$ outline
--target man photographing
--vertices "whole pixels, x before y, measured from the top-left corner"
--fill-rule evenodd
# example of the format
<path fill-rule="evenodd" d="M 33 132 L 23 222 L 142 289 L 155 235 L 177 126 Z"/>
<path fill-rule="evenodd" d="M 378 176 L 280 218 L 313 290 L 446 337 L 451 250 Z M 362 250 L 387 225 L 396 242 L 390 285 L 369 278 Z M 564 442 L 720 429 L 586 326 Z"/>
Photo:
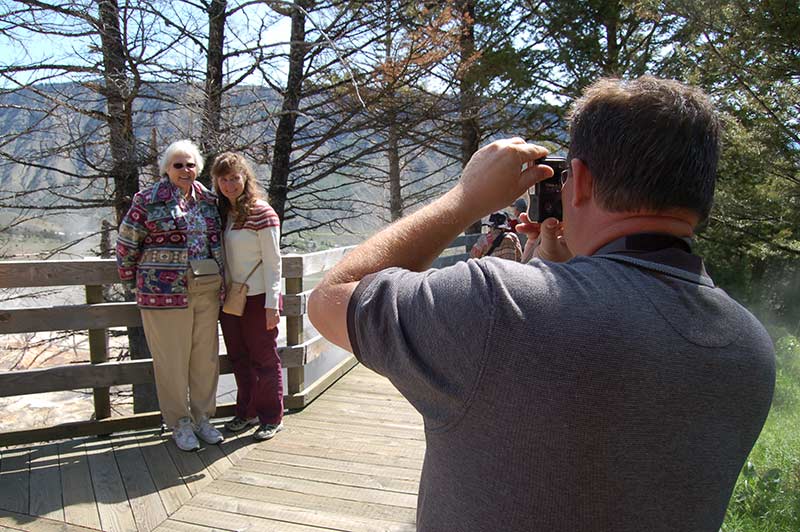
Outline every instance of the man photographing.
<path fill-rule="evenodd" d="M 355 354 L 364 365 L 387 377 L 424 417 L 427 447 L 420 485 L 417 520 L 419 531 L 718 531 L 739 472 L 764 423 L 772 396 L 775 372 L 773 344 L 759 321 L 714 285 L 698 256 L 691 253 L 689 238 L 711 209 L 719 150 L 720 125 L 708 100 L 700 91 L 673 81 L 645 77 L 630 81 L 603 79 L 588 88 L 572 109 L 567 175 L 562 188 L 563 224 L 551 218 L 539 226 L 526 220 L 517 227 L 533 240 L 541 228 L 541 245 L 528 265 L 489 257 L 425 271 L 446 246 L 472 222 L 511 203 L 534 183 L 552 176 L 552 168 L 535 164 L 548 150 L 517 138 L 497 141 L 477 151 L 464 169 L 460 182 L 435 202 L 387 227 L 351 252 L 325 277 L 309 299 L 309 317 L 322 335 Z"/>

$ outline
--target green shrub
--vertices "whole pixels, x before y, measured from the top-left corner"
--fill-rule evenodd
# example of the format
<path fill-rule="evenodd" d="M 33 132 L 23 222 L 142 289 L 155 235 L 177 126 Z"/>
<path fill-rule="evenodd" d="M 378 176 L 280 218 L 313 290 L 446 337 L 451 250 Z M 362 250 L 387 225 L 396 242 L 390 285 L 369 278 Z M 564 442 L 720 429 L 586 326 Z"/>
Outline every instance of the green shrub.
<path fill-rule="evenodd" d="M 725 521 L 722 528 L 723 532 L 800 532 L 800 438 L 798 434 L 800 427 L 800 343 L 794 335 L 783 334 L 776 342 L 777 371 L 775 395 L 771 411 L 760 436 L 741 473 L 731 499 Z"/>
<path fill-rule="evenodd" d="M 800 400 L 800 383 L 787 372 L 783 370 L 779 369 L 776 375 L 776 382 L 774 395 L 772 403 L 772 409 L 781 410 L 789 410 L 797 407 Z"/>
<path fill-rule="evenodd" d="M 800 341 L 795 335 L 786 334 L 781 337 L 775 342 L 777 363 L 778 368 L 788 373 L 795 378 L 796 381 L 800 381 Z"/>

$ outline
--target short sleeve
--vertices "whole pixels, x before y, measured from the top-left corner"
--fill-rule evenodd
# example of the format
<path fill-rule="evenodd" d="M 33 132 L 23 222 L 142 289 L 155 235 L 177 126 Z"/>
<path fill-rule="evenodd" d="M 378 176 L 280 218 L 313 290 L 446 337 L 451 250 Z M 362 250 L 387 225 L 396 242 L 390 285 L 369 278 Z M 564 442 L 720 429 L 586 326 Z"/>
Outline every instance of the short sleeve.
<path fill-rule="evenodd" d="M 484 367 L 492 322 L 493 294 L 489 276 L 475 259 L 438 270 L 434 269 L 419 273 L 396 268 L 391 268 L 364 278 L 353 293 L 348 308 L 348 333 L 355 355 L 366 366 L 389 379 L 423 416 L 428 430 L 440 429 L 458 420 L 467 408 Z"/>

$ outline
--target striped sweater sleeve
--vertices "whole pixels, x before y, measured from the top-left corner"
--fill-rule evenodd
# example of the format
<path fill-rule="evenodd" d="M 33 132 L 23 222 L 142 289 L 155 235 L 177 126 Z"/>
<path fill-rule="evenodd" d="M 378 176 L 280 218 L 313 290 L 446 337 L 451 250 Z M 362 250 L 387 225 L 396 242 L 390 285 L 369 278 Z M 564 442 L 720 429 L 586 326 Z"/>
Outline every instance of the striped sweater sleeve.
<path fill-rule="evenodd" d="M 273 208 L 263 201 L 257 201 L 250 211 L 244 224 L 243 229 L 248 229 L 256 231 L 271 227 L 279 227 L 280 224 L 279 219 Z"/>
<path fill-rule="evenodd" d="M 278 309 L 280 304 L 281 273 L 280 234 L 280 223 L 276 212 L 265 202 L 259 201 L 251 211 L 243 227 L 257 232 L 263 264 L 261 270 L 264 277 L 265 295 L 265 308 Z"/>

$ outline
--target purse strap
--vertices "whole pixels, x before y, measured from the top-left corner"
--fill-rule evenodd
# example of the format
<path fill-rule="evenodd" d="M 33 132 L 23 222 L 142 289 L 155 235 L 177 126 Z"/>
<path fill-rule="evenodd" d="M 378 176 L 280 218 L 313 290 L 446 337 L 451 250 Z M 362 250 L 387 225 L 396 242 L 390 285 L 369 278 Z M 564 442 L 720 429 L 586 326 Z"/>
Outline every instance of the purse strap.
<path fill-rule="evenodd" d="M 248 274 L 242 283 L 242 284 L 246 284 L 248 279 L 249 279 L 256 270 L 262 263 L 262 259 L 259 259 L 258 261 Z"/>
<path fill-rule="evenodd" d="M 491 246 L 487 252 L 485 256 L 491 256 L 494 251 L 499 247 L 506 238 L 507 232 L 504 231 L 496 237 L 493 241 Z"/>
<path fill-rule="evenodd" d="M 246 284 L 249 279 L 260 265 L 262 264 L 262 259 L 259 259 L 258 261 L 248 274 L 244 280 L 241 284 Z M 227 256 L 227 252 L 224 245 L 224 238 L 223 241 L 223 259 L 225 266 L 226 271 L 230 271 L 230 268 L 228 266 Z"/>

